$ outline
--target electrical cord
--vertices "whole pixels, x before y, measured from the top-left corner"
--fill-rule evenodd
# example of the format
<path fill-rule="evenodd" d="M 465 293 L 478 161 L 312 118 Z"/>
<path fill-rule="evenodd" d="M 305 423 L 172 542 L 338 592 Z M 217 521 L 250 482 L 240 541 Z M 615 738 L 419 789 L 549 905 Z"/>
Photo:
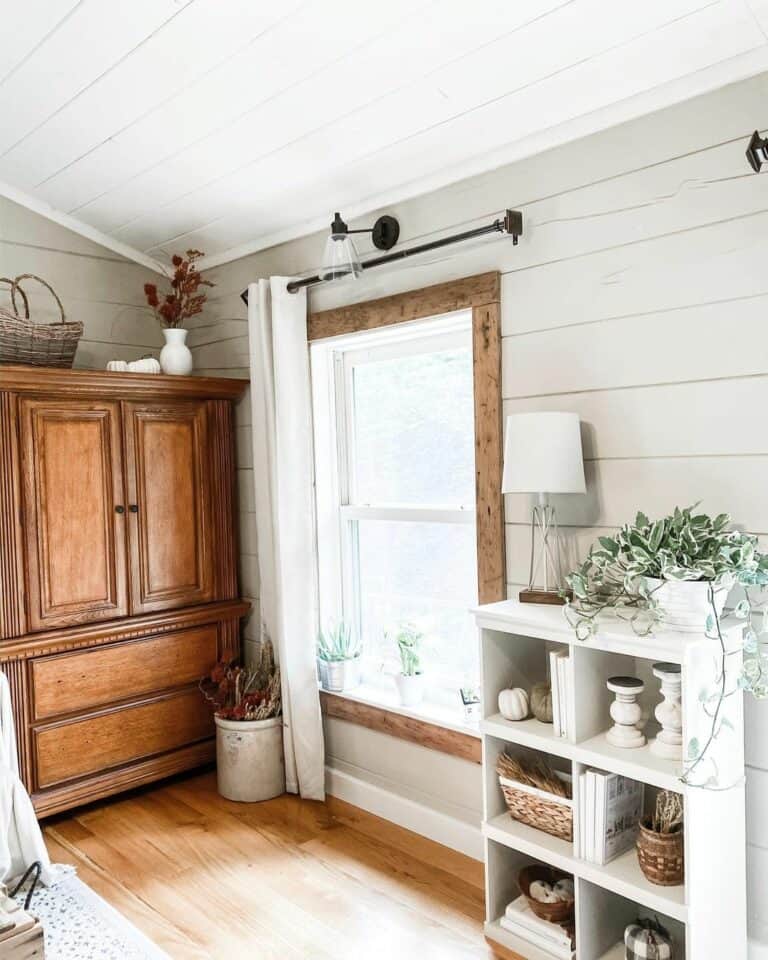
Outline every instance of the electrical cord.
<path fill-rule="evenodd" d="M 16 895 L 32 874 L 34 874 L 29 890 L 26 895 L 24 903 L 24 909 L 29 910 L 30 904 L 40 878 L 42 866 L 39 861 L 35 861 L 29 867 L 13 890 L 10 891 L 10 896 L 15 897 Z"/>

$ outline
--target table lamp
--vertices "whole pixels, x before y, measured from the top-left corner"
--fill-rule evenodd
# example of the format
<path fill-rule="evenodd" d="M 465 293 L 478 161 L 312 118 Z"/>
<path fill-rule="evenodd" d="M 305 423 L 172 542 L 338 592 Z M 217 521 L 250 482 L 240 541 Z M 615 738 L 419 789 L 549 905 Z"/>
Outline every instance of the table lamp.
<path fill-rule="evenodd" d="M 549 500 L 551 494 L 586 493 L 579 419 L 578 414 L 565 412 L 533 412 L 510 415 L 506 422 L 502 492 L 537 494 L 532 513 L 530 571 L 528 588 L 520 592 L 520 602 L 560 604 L 565 603 L 559 593 L 564 587 L 556 512 Z M 536 549 L 537 533 L 540 543 Z"/>

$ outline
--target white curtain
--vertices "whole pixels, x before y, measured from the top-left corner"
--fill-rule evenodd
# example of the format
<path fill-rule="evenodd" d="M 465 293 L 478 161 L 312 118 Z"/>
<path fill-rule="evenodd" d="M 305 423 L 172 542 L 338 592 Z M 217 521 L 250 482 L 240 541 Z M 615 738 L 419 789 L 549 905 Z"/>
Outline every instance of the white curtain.
<path fill-rule="evenodd" d="M 287 293 L 288 278 L 275 277 L 250 285 L 248 318 L 250 350 L 254 472 L 262 627 L 276 645 L 283 679 L 284 737 L 287 790 L 309 799 L 324 799 L 324 746 L 315 661 L 316 594 L 311 395 L 306 323 L 307 313 L 306 291 Z"/>

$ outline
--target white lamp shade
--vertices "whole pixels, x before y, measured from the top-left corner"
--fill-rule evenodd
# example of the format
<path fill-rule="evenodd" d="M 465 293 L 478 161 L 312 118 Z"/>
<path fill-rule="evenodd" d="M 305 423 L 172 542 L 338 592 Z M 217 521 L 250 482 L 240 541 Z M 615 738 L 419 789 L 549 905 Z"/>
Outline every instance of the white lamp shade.
<path fill-rule="evenodd" d="M 574 412 L 534 412 L 510 415 L 506 422 L 502 493 L 586 493 L 583 463 L 579 417 Z"/>

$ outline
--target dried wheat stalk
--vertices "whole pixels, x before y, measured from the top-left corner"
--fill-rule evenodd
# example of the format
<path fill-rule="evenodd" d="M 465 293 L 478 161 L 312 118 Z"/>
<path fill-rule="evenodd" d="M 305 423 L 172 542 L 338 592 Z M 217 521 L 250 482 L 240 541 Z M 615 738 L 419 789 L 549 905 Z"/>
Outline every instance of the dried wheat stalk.
<path fill-rule="evenodd" d="M 683 799 L 681 795 L 673 792 L 664 790 L 657 795 L 655 809 L 652 819 L 652 830 L 658 833 L 667 834 L 675 832 L 681 827 L 683 820 Z"/>
<path fill-rule="evenodd" d="M 567 798 L 571 796 L 570 786 L 558 777 L 545 759 L 541 757 L 529 760 L 521 760 L 503 753 L 498 756 L 496 769 L 500 776 L 545 791 L 554 795 Z"/>

